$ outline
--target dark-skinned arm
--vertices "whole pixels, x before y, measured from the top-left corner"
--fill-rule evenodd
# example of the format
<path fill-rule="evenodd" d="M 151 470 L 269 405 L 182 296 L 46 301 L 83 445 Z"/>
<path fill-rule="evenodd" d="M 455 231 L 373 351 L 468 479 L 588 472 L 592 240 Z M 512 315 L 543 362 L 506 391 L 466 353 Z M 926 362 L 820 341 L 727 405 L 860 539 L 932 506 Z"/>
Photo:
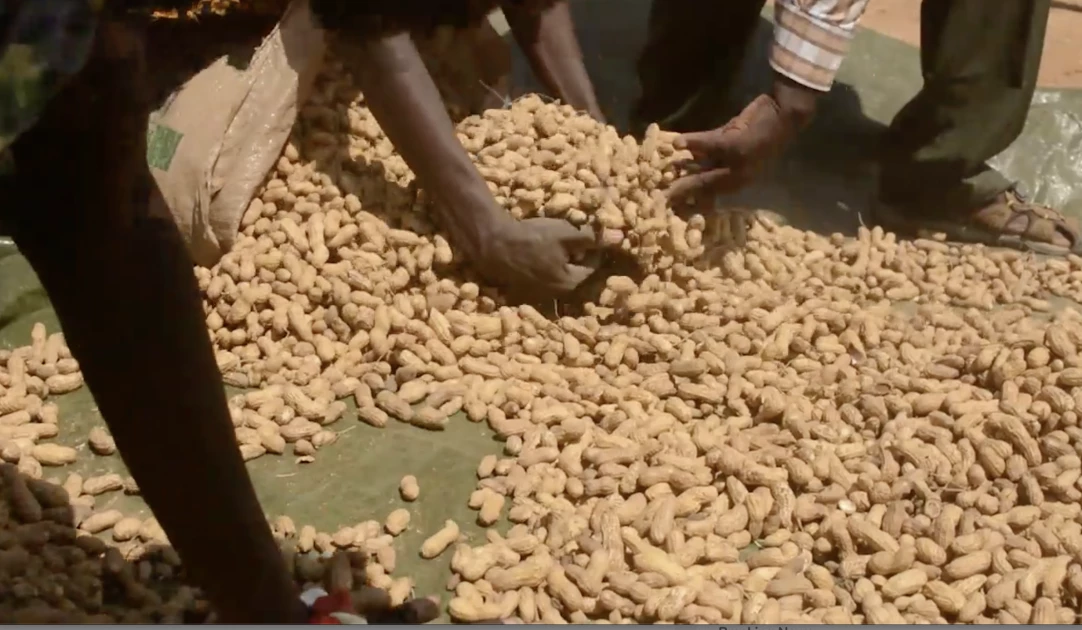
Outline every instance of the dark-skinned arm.
<path fill-rule="evenodd" d="M 147 217 L 147 191 L 152 184 L 144 156 L 148 108 L 142 34 L 136 26 L 112 20 L 100 24 L 95 53 L 87 67 L 46 109 L 38 124 L 12 146 L 20 179 L 16 188 L 14 237 L 50 297 L 74 357 L 79 361 L 85 380 L 143 496 L 179 554 L 192 582 L 203 589 L 223 623 L 305 623 L 307 614 L 275 542 L 237 448 L 223 387 L 206 329 L 191 259 L 173 222 Z"/>
<path fill-rule="evenodd" d="M 604 116 L 597 101 L 596 94 L 585 66 L 581 49 L 576 35 L 568 0 L 560 0 L 552 3 L 541 11 L 522 6 L 527 3 L 503 0 L 501 7 L 517 43 L 523 51 L 535 74 L 551 94 L 578 110 L 584 111 L 597 120 L 604 122 Z"/>
<path fill-rule="evenodd" d="M 489 189 L 457 137 L 440 95 L 409 34 L 401 33 L 366 39 L 350 45 L 356 56 L 354 71 L 365 97 L 365 102 L 388 137 L 424 186 L 442 203 L 446 226 L 459 243 L 469 248 L 477 248 L 493 235 L 498 225 L 509 220 L 509 215 L 497 205 Z"/>
<path fill-rule="evenodd" d="M 868 5 L 869 0 L 777 0 L 774 4 L 775 20 L 769 58 L 775 77 L 772 97 L 777 103 L 784 120 L 798 131 L 806 125 L 814 115 L 817 99 L 829 91 L 851 44 L 856 28 Z"/>
<path fill-rule="evenodd" d="M 775 72 L 775 78 L 771 95 L 777 105 L 781 118 L 787 129 L 787 134 L 791 135 L 802 131 L 812 120 L 816 111 L 819 98 L 825 93 L 821 91 L 815 90 L 794 81 L 781 73 Z"/>

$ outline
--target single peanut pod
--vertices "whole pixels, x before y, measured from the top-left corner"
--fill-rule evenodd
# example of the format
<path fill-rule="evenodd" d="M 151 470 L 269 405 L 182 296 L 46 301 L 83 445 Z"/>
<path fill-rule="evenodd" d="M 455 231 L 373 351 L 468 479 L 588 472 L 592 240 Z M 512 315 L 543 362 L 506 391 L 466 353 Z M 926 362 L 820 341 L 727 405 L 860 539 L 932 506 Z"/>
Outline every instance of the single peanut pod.
<path fill-rule="evenodd" d="M 75 462 L 78 454 L 74 448 L 64 446 L 57 444 L 48 443 L 35 445 L 30 451 L 30 455 L 44 466 L 64 466 Z"/>
<path fill-rule="evenodd" d="M 117 450 L 115 442 L 110 434 L 102 427 L 93 427 L 88 435 L 88 445 L 92 452 L 98 455 L 107 456 L 114 454 Z"/>
<path fill-rule="evenodd" d="M 92 514 L 82 521 L 79 527 L 88 533 L 95 534 L 108 530 L 123 519 L 123 514 L 117 510 L 107 510 L 98 512 Z"/>
<path fill-rule="evenodd" d="M 478 524 L 487 527 L 499 520 L 501 513 L 506 501 L 505 497 L 495 492 L 490 492 L 485 498 L 480 507 L 477 519 Z"/>
<path fill-rule="evenodd" d="M 416 477 L 407 474 L 400 482 L 399 487 L 400 493 L 403 499 L 410 502 L 414 501 L 419 497 L 420 489 Z"/>
<path fill-rule="evenodd" d="M 436 557 L 443 553 L 449 546 L 455 542 L 460 534 L 459 526 L 452 520 L 446 520 L 443 528 L 431 536 L 423 542 L 420 551 L 420 556 L 426 559 L 431 559 Z"/>
<path fill-rule="evenodd" d="M 65 374 L 56 374 L 45 379 L 45 384 L 48 388 L 49 393 L 57 395 L 73 392 L 81 387 L 84 383 L 82 373 L 80 372 Z"/>
<path fill-rule="evenodd" d="M 7 487 L 8 499 L 13 513 L 22 523 L 37 523 L 43 519 L 43 507 L 31 491 L 26 481 L 15 466 L 3 465 L 1 470 L 3 481 Z"/>
<path fill-rule="evenodd" d="M 131 517 L 126 517 L 117 522 L 113 527 L 112 536 L 115 541 L 120 542 L 125 542 L 133 539 L 137 536 L 142 524 L 142 519 Z"/>
<path fill-rule="evenodd" d="M 83 483 L 82 488 L 82 493 L 91 496 L 96 496 L 110 492 L 118 491 L 124 489 L 124 480 L 119 474 L 112 473 L 87 478 Z"/>
<path fill-rule="evenodd" d="M 409 525 L 412 516 L 408 510 L 400 508 L 391 512 L 386 519 L 384 527 L 387 532 L 393 536 L 397 536 L 406 530 Z"/>

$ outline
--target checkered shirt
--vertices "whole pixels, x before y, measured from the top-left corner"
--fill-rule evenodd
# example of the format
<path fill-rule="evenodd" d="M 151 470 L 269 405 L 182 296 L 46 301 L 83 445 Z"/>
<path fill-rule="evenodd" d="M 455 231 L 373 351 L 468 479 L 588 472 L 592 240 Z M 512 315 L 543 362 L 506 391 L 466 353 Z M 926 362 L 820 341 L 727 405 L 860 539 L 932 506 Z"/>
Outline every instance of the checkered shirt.
<path fill-rule="evenodd" d="M 770 63 L 775 70 L 796 82 L 818 91 L 829 91 L 839 68 L 847 52 L 858 22 L 867 7 L 868 0 L 775 0 L 775 19 L 774 40 L 770 55 Z"/>

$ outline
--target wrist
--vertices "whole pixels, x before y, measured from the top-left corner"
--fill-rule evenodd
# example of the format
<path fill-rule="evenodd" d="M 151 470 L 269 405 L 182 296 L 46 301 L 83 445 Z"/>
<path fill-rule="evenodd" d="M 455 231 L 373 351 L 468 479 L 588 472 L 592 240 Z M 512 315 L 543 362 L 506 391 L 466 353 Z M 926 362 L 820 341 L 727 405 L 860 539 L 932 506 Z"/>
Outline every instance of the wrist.
<path fill-rule="evenodd" d="M 799 132 L 808 125 L 814 116 L 816 110 L 818 98 L 823 93 L 803 85 L 775 71 L 775 78 L 772 93 L 772 97 L 779 108 L 779 113 L 786 125 L 794 132 Z"/>
<path fill-rule="evenodd" d="M 491 207 L 479 212 L 474 213 L 470 221 L 470 229 L 478 249 L 483 249 L 486 243 L 490 242 L 494 239 L 504 230 L 508 224 L 512 223 L 516 220 L 500 207 L 493 203 Z"/>
<path fill-rule="evenodd" d="M 462 191 L 451 199 L 446 199 L 442 207 L 442 217 L 453 240 L 457 240 L 454 247 L 466 247 L 474 251 L 479 251 L 503 229 L 506 224 L 515 221 L 505 210 L 498 205 L 486 189 L 483 194 L 472 194 L 468 191 Z"/>

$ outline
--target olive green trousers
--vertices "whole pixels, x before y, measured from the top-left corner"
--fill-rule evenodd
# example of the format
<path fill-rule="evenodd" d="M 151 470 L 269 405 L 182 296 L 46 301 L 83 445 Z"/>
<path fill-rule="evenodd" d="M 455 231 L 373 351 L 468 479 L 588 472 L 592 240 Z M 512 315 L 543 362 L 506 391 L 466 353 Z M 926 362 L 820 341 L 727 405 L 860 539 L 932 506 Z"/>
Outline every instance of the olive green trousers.
<path fill-rule="evenodd" d="M 1035 89 L 1051 0 L 923 0 L 921 4 L 921 64 L 924 82 L 922 89 L 900 110 L 886 131 L 880 157 L 879 201 L 915 210 L 924 207 L 942 209 L 944 204 L 974 206 L 985 203 L 1012 186 L 1010 181 L 987 165 L 988 160 L 1005 149 L 1021 134 Z M 632 133 L 641 133 L 652 121 L 678 132 L 710 129 L 724 123 L 730 113 L 728 97 L 761 18 L 764 0 L 653 0 L 646 43 L 637 66 L 642 94 L 631 110 Z"/>

